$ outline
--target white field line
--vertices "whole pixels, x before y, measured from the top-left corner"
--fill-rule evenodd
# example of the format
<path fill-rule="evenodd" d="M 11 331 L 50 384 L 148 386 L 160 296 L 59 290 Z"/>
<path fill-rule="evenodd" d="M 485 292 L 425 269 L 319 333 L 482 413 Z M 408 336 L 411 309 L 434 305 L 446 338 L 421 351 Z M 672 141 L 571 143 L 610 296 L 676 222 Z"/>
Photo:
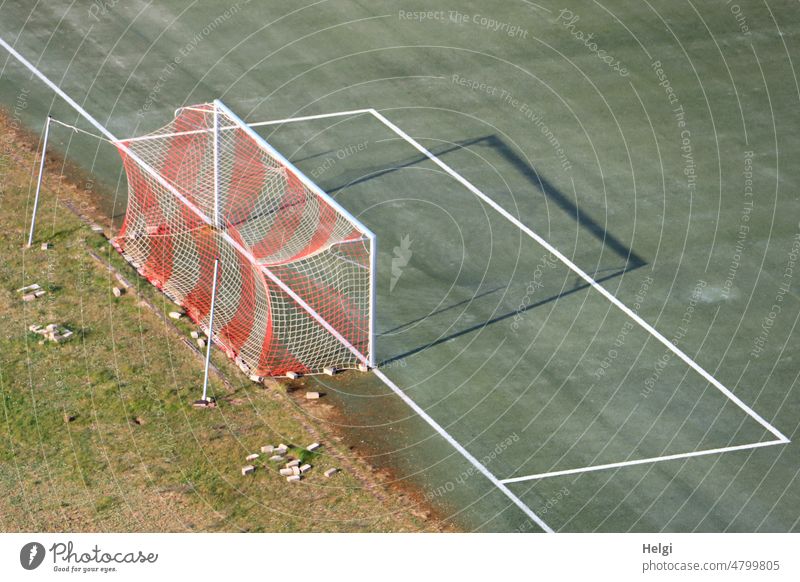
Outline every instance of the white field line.
<path fill-rule="evenodd" d="M 160 185 L 168 190 L 199 218 L 208 225 L 214 226 L 213 222 L 194 204 L 184 196 L 158 173 L 122 142 L 102 124 L 36 67 L 4 40 L 0 37 L 0 45 L 44 83 L 64 100 L 76 111 L 104 135 L 108 139 L 113 142 L 143 169 L 151 175 Z M 222 238 L 241 253 L 295 301 L 325 329 L 344 345 L 361 361 L 369 365 L 371 360 L 365 356 L 302 299 L 267 268 L 259 263 L 249 250 L 245 248 L 224 231 L 219 231 Z M 221 103 L 217 101 L 218 106 L 231 115 L 234 121 L 239 121 L 237 117 Z M 334 206 L 339 207 L 338 203 L 334 202 Z M 279 158 L 284 158 L 278 154 Z"/>
<path fill-rule="evenodd" d="M 687 364 L 773 435 L 782 443 L 789 443 L 789 439 L 757 413 L 685 353 L 607 290 L 569 259 L 544 239 L 442 161 L 414 139 L 374 109 L 370 112 L 387 127 L 427 157 L 474 194 L 480 198 L 508 220 L 546 249 L 608 300 L 654 337 Z"/>
<path fill-rule="evenodd" d="M 553 529 L 549 526 L 523 502 L 513 493 L 482 464 L 457 441 L 423 409 L 378 369 L 374 369 L 374 374 L 382 381 L 438 433 L 469 462 L 502 492 L 533 521 L 546 532 L 553 533 Z"/>
<path fill-rule="evenodd" d="M 569 475 L 638 465 L 673 460 L 745 450 L 783 444 L 787 444 L 782 439 L 770 441 L 712 449 L 641 459 L 563 470 L 504 479 L 500 482 L 506 484 Z"/>

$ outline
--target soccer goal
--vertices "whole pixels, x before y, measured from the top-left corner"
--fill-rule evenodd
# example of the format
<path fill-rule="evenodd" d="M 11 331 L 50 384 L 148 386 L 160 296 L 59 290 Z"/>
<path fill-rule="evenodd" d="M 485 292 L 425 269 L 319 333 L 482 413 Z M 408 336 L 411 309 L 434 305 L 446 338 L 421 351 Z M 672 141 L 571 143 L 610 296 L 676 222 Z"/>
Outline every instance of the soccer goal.
<path fill-rule="evenodd" d="M 203 327 L 214 341 L 252 375 L 265 376 L 319 373 L 323 370 L 374 367 L 374 332 L 376 236 L 300 171 L 220 101 L 180 108 L 170 124 L 148 135 L 116 141 L 128 179 L 128 204 L 123 227 L 112 243 L 140 273 L 184 309 L 189 317 Z M 219 261 L 218 281 L 214 280 L 215 262 Z"/>

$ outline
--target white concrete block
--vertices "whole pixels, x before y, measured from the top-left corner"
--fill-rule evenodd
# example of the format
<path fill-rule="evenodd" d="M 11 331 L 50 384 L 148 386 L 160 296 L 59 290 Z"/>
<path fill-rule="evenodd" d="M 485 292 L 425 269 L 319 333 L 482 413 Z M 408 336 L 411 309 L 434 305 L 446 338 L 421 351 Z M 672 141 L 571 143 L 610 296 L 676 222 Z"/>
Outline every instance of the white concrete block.
<path fill-rule="evenodd" d="M 113 295 L 116 297 L 120 297 L 123 293 L 123 289 L 122 289 L 119 287 L 113 287 L 112 290 Z"/>
<path fill-rule="evenodd" d="M 276 462 L 280 462 L 284 460 L 284 457 L 280 455 L 274 455 L 268 459 L 270 460 L 268 461 Z"/>
<path fill-rule="evenodd" d="M 318 392 L 306 392 L 305 397 L 306 399 L 311 400 L 319 399 L 320 397 L 320 393 Z"/>
<path fill-rule="evenodd" d="M 190 335 L 193 339 L 198 339 L 200 336 L 198 332 L 196 331 L 192 331 L 191 330 Z"/>
<path fill-rule="evenodd" d="M 290 379 L 294 380 L 299 378 L 300 376 L 301 375 L 296 372 L 292 371 L 288 371 L 286 374 L 286 376 Z"/>
<path fill-rule="evenodd" d="M 371 369 L 366 364 L 360 363 L 358 365 L 358 370 L 362 372 L 367 372 Z"/>
<path fill-rule="evenodd" d="M 38 284 L 35 283 L 18 289 L 17 288 L 16 292 L 21 293 L 25 293 L 35 291 L 41 288 Z"/>
<path fill-rule="evenodd" d="M 46 243 L 42 243 L 40 247 L 42 251 L 43 250 L 47 250 L 50 248 L 48 243 L 44 242 Z"/>
<path fill-rule="evenodd" d="M 172 311 L 168 314 L 171 319 L 177 320 L 180 319 L 183 315 L 183 313 L 181 312 L 176 311 Z"/>
<path fill-rule="evenodd" d="M 262 383 L 264 379 L 264 377 L 256 374 L 251 374 L 249 377 L 250 380 L 256 383 Z"/>
<path fill-rule="evenodd" d="M 265 445 L 260 448 L 261 453 L 265 453 L 270 454 L 274 451 L 275 447 L 272 445 Z"/>
<path fill-rule="evenodd" d="M 286 465 L 286 467 L 290 468 L 294 467 L 299 466 L 300 462 L 301 461 L 294 459 L 296 460 L 289 461 Z"/>
<path fill-rule="evenodd" d="M 205 348 L 206 344 L 206 340 L 202 338 L 197 338 L 196 342 L 199 348 Z"/>
<path fill-rule="evenodd" d="M 339 469 L 337 468 L 333 468 L 329 469 L 324 472 L 324 477 L 329 478 L 335 474 L 338 473 Z"/>
<path fill-rule="evenodd" d="M 130 285 L 128 281 L 123 277 L 119 274 L 114 275 L 116 279 L 120 284 L 120 285 L 126 289 L 130 288 Z"/>
<path fill-rule="evenodd" d="M 298 467 L 294 466 L 296 467 L 291 467 L 290 469 L 294 475 L 300 475 L 301 473 L 301 472 Z"/>
<path fill-rule="evenodd" d="M 306 447 L 307 450 L 309 451 L 313 451 L 320 447 L 320 444 L 316 442 L 314 442 Z"/>
<path fill-rule="evenodd" d="M 256 468 L 252 465 L 248 465 L 243 467 L 242 466 L 241 473 L 243 476 L 248 475 L 254 473 L 255 469 Z"/>
<path fill-rule="evenodd" d="M 313 467 L 309 464 L 304 464 L 299 467 L 299 470 L 301 474 L 305 473 L 311 469 Z"/>
<path fill-rule="evenodd" d="M 288 447 L 285 443 L 280 443 L 276 449 L 276 452 L 278 452 L 282 454 L 288 451 Z"/>
<path fill-rule="evenodd" d="M 291 468 L 283 468 L 279 470 L 280 475 L 285 476 L 289 476 L 294 474 L 294 473 Z"/>
<path fill-rule="evenodd" d="M 337 371 L 334 367 L 324 367 L 323 370 L 324 374 L 331 376 L 335 375 Z"/>
<path fill-rule="evenodd" d="M 301 480 L 301 476 L 299 475 L 292 475 L 287 477 L 287 481 L 290 482 L 298 482 Z"/>
<path fill-rule="evenodd" d="M 259 458 L 259 454 L 258 453 L 255 453 L 248 455 L 246 458 L 247 461 L 251 461 L 255 460 Z"/>

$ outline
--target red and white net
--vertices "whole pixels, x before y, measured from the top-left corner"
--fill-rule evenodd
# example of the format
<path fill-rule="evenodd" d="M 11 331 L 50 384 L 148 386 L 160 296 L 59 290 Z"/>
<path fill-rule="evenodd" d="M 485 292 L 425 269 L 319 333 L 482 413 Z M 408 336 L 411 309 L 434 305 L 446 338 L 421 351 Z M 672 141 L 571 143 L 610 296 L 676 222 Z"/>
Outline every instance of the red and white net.
<path fill-rule="evenodd" d="M 214 262 L 220 259 L 213 332 L 215 340 L 231 357 L 239 359 L 252 373 L 263 376 L 321 372 L 324 367 L 351 368 L 370 361 L 371 236 L 365 228 L 339 210 L 324 194 L 280 160 L 278 154 L 214 104 L 182 108 L 170 124 L 151 134 L 118 143 L 128 178 L 129 198 L 125 222 L 114 245 L 147 279 L 185 309 L 188 316 L 208 331 Z"/>

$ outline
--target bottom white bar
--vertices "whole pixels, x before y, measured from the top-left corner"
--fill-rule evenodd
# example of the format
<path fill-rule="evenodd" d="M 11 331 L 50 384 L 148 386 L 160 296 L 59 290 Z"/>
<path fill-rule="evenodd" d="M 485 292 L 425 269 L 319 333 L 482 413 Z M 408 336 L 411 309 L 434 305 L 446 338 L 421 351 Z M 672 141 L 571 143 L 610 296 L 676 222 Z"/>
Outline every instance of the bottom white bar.
<path fill-rule="evenodd" d="M 798 580 L 797 534 L 564 534 L 553 536 L 530 534 L 97 534 L 0 534 L 0 572 L 6 580 L 84 579 L 125 580 L 201 580 L 282 578 L 281 571 L 301 571 L 304 579 L 361 581 L 392 580 L 616 580 L 679 579 L 702 580 Z M 293 556 L 290 549 L 299 547 L 309 549 Z"/>

